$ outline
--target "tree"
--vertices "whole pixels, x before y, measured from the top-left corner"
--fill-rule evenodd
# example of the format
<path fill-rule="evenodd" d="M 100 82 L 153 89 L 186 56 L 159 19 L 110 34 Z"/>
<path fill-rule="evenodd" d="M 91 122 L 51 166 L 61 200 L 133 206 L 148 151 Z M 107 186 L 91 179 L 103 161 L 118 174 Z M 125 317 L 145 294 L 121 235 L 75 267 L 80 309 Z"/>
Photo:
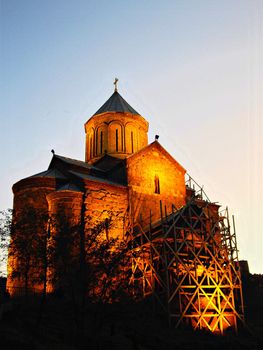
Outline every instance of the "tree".
<path fill-rule="evenodd" d="M 0 213 L 0 274 L 5 277 L 6 277 L 6 273 L 8 256 L 8 250 L 10 239 L 11 230 L 12 218 L 12 210 L 10 209 L 6 209 L 8 210 L 2 211 Z"/>
<path fill-rule="evenodd" d="M 82 335 L 85 328 L 85 320 L 87 316 L 87 308 L 95 305 L 94 321 L 95 329 L 99 329 L 100 325 L 103 321 L 104 304 L 122 301 L 129 294 L 130 260 L 128 247 L 124 241 L 110 236 L 111 227 L 114 223 L 110 217 L 100 222 L 95 226 L 89 227 L 90 219 L 84 215 L 84 207 L 80 220 L 74 221 L 62 210 L 55 215 L 50 215 L 38 209 L 32 208 L 27 208 L 20 212 L 13 213 L 13 220 L 9 219 L 4 226 L 3 232 L 11 234 L 11 239 L 9 249 L 9 264 L 11 268 L 9 278 L 12 282 L 15 290 L 16 288 L 27 297 L 34 290 L 42 295 L 40 307 L 37 317 L 37 325 L 40 325 L 46 302 L 46 295 L 50 293 L 63 297 L 72 303 L 76 328 Z"/>
<path fill-rule="evenodd" d="M 50 237 L 48 245 L 53 253 L 50 258 L 48 267 L 49 271 L 48 276 L 49 283 L 53 286 L 53 292 L 58 295 L 72 301 L 75 312 L 75 319 L 77 327 L 80 331 L 84 329 L 86 307 L 89 303 L 100 305 L 119 301 L 128 294 L 129 270 L 129 260 L 128 247 L 123 241 L 113 238 L 109 235 L 112 223 L 110 217 L 102 221 L 93 227 L 88 227 L 89 218 L 81 214 L 81 219 L 74 222 L 62 211 L 50 217 Z M 101 308 L 97 307 L 98 313 Z"/>
<path fill-rule="evenodd" d="M 44 283 L 44 289 L 46 284 L 46 279 L 47 249 L 47 231 L 48 215 L 44 212 L 31 207 L 27 207 L 18 212 L 13 211 L 12 218 L 9 223 L 10 241 L 8 252 L 8 277 L 10 282 L 8 287 L 12 294 L 24 294 L 27 296 L 29 292 L 41 291 Z"/>

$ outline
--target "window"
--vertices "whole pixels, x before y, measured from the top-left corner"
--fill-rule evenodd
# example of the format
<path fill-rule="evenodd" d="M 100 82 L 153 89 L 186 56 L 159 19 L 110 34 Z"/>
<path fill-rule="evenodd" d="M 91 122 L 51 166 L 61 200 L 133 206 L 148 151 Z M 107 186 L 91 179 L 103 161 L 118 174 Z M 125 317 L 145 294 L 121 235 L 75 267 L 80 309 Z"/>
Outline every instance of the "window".
<path fill-rule="evenodd" d="M 92 152 L 93 154 L 92 149 L 92 136 L 90 139 L 90 157 L 91 159 L 93 155 Z"/>
<path fill-rule="evenodd" d="M 131 131 L 131 148 L 133 154 L 134 152 L 134 142 L 133 135 L 133 131 Z"/>
<path fill-rule="evenodd" d="M 98 130 L 96 130 L 94 141 L 95 141 L 94 150 L 94 155 L 97 156 L 99 151 L 98 148 Z"/>
<path fill-rule="evenodd" d="M 137 133 L 136 126 L 130 122 L 126 124 L 125 129 L 125 153 L 132 154 L 137 151 Z"/>
<path fill-rule="evenodd" d="M 100 134 L 100 154 L 104 153 L 103 152 L 103 131 L 101 131 Z"/>
<path fill-rule="evenodd" d="M 108 127 L 108 145 L 107 142 L 107 135 L 103 129 L 104 145 L 105 148 L 105 143 L 108 150 L 109 153 L 115 153 L 122 152 L 123 148 L 123 133 L 122 128 L 123 126 L 117 121 L 113 121 Z"/>
<path fill-rule="evenodd" d="M 156 175 L 155 174 L 154 181 L 155 189 L 154 193 L 159 194 L 160 194 L 160 184 L 159 177 Z"/>
<path fill-rule="evenodd" d="M 118 138 L 119 134 L 118 136 L 118 129 L 116 129 L 116 151 L 117 153 L 119 149 L 118 144 L 119 143 Z"/>

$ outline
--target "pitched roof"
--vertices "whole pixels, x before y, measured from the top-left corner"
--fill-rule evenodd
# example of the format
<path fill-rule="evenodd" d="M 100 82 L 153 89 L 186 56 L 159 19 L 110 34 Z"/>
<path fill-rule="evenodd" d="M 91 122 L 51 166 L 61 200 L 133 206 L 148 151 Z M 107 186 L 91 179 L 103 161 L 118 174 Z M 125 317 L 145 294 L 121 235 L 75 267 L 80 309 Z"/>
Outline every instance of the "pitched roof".
<path fill-rule="evenodd" d="M 93 166 L 83 161 L 78 160 L 62 156 L 55 154 L 53 155 L 52 162 L 54 158 L 55 159 L 58 159 L 64 162 L 65 163 L 72 165 L 78 166 L 79 167 L 83 167 L 89 169 Z M 51 168 L 51 161 L 49 169 Z"/>
<path fill-rule="evenodd" d="M 85 179 L 98 182 L 105 183 L 110 185 L 126 187 L 126 185 L 115 181 L 111 181 L 111 179 L 102 178 L 87 174 L 79 173 L 74 171 L 70 171 L 68 172 L 82 179 Z"/>
<path fill-rule="evenodd" d="M 39 179 L 55 179 L 56 186 L 56 190 L 83 191 L 83 180 L 87 179 L 90 180 L 108 184 L 118 186 L 126 186 L 126 172 L 125 161 L 123 160 L 106 155 L 94 165 L 78 160 L 54 154 L 47 170 L 30 176 L 20 180 L 14 184 L 13 188 L 19 186 L 29 180 L 36 181 Z"/>
<path fill-rule="evenodd" d="M 70 158 L 65 157 L 55 154 L 54 154 L 49 166 L 48 170 L 43 173 L 51 173 L 56 171 L 60 174 L 64 174 L 64 179 L 72 179 L 73 181 L 81 179 L 89 178 L 98 179 L 100 178 L 102 182 L 109 182 L 117 184 L 126 185 L 127 180 L 126 177 L 126 169 L 125 160 L 124 160 L 107 155 L 105 155 L 99 160 L 93 164 L 89 164 L 85 162 Z"/>
<path fill-rule="evenodd" d="M 49 169 L 45 171 L 35 174 L 31 176 L 30 177 L 30 178 L 37 177 L 51 177 L 61 179 L 66 179 L 66 176 L 65 176 L 58 170 L 54 168 L 53 169 Z"/>
<path fill-rule="evenodd" d="M 130 113 L 136 115 L 141 115 L 131 107 L 116 90 L 114 92 L 111 96 L 97 111 L 94 115 L 94 116 L 102 113 L 109 112 L 115 112 Z"/>
<path fill-rule="evenodd" d="M 49 166 L 48 170 L 58 167 L 63 173 L 63 170 L 72 169 L 76 169 L 79 171 L 88 173 L 92 172 L 99 173 L 99 174 L 104 173 L 104 170 L 98 168 L 93 165 L 86 162 L 66 157 L 61 156 L 56 154 L 54 154 Z"/>

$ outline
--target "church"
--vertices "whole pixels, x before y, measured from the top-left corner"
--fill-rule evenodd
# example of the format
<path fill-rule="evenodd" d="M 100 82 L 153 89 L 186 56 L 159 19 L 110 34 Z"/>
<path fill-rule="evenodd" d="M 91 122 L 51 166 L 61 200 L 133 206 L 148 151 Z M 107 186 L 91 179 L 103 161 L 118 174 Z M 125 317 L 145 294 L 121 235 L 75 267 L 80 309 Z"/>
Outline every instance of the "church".
<path fill-rule="evenodd" d="M 25 204 L 46 208 L 52 213 L 62 203 L 77 212 L 84 202 L 87 216 L 92 216 L 93 220 L 100 221 L 106 219 L 110 212 L 116 225 L 112 230 L 112 235 L 120 237 L 123 233 L 123 221 L 128 212 L 132 210 L 134 221 L 140 220 L 146 223 L 151 209 L 153 221 L 159 218 L 160 199 L 170 212 L 171 206 L 182 207 L 185 203 L 186 192 L 185 179 L 186 170 L 161 146 L 157 139 L 152 143 L 148 143 L 148 121 L 127 103 L 116 89 L 110 97 L 84 125 L 86 137 L 85 150 L 85 161 L 68 158 L 64 155 L 54 154 L 47 170 L 19 181 L 13 186 L 14 198 L 14 209 Z"/>
<path fill-rule="evenodd" d="M 237 322 L 243 320 L 243 312 L 238 313 L 235 307 L 238 303 L 242 305 L 241 281 L 238 269 L 237 249 L 233 245 L 233 236 L 228 229 L 228 216 L 219 215 L 219 206 L 203 198 L 203 192 L 185 181 L 186 170 L 164 148 L 158 141 L 158 134 L 153 142 L 148 142 L 148 122 L 119 94 L 115 79 L 115 90 L 109 98 L 84 124 L 85 134 L 85 160 L 76 160 L 57 154 L 52 150 L 53 156 L 47 170 L 18 181 L 13 186 L 15 214 L 23 212 L 23 208 L 31 207 L 55 216 L 62 208 L 68 217 L 78 221 L 83 214 L 86 228 L 91 228 L 110 219 L 112 224 L 106 235 L 123 240 L 130 228 L 140 227 L 141 237 L 140 241 L 142 251 L 148 251 L 148 256 L 153 255 L 146 262 L 139 258 L 134 262 L 133 281 L 140 275 L 140 281 L 144 280 L 143 295 L 155 294 L 159 302 L 163 295 L 169 299 L 163 302 L 169 316 L 177 326 L 186 320 L 195 328 L 205 327 L 213 331 L 223 332 L 226 327 L 237 327 Z M 12 295 L 14 288 L 22 286 L 19 278 L 11 278 L 12 271 L 19 262 L 10 256 L 8 266 L 8 276 L 7 287 Z M 38 287 L 31 281 L 31 287 Z M 224 289 L 220 290 L 220 285 L 224 285 Z"/>
<path fill-rule="evenodd" d="M 79 217 L 83 204 L 85 209 L 86 225 L 91 227 L 111 217 L 112 223 L 109 235 L 115 238 L 122 238 L 132 215 L 133 222 L 140 221 L 142 226 L 149 223 L 150 211 L 152 221 L 159 219 L 160 205 L 160 200 L 170 213 L 173 204 L 178 207 L 184 206 L 186 198 L 185 170 L 161 145 L 157 140 L 148 144 L 148 122 L 133 108 L 129 105 L 119 93 L 116 88 L 112 95 L 84 125 L 86 137 L 85 150 L 85 161 L 68 158 L 64 155 L 58 155 L 54 153 L 47 170 L 21 180 L 13 185 L 14 201 L 14 210 L 19 212 L 25 207 L 31 207 L 54 214 L 63 206 L 69 216 Z"/>

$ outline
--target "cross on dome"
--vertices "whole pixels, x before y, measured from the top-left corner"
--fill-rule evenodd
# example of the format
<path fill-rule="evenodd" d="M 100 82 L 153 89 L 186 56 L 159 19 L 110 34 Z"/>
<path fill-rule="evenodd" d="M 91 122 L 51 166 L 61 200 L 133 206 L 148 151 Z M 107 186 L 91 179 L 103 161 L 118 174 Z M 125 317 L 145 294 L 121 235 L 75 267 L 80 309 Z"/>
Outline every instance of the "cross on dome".
<path fill-rule="evenodd" d="M 115 87 L 114 91 L 117 92 L 118 91 L 117 84 L 119 80 L 118 78 L 115 78 L 114 83 L 112 83 L 116 86 Z"/>

